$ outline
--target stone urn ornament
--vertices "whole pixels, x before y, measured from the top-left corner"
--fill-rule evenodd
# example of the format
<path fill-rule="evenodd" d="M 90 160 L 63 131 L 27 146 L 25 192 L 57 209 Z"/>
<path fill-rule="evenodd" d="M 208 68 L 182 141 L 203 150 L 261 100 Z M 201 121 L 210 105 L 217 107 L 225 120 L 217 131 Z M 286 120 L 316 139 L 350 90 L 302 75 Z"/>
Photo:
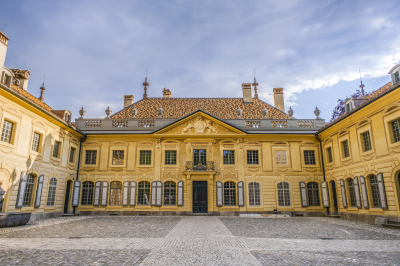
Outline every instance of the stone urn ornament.
<path fill-rule="evenodd" d="M 157 110 L 158 118 L 162 118 L 163 110 L 160 106 Z"/>
<path fill-rule="evenodd" d="M 316 114 L 316 119 L 321 119 L 319 116 L 321 112 L 316 106 L 316 108 L 314 112 L 315 116 Z"/>
<path fill-rule="evenodd" d="M 79 113 L 81 117 L 79 117 L 83 119 L 86 112 L 83 106 L 82 105 L 81 111 L 80 109 Z"/>
<path fill-rule="evenodd" d="M 105 111 L 105 112 L 107 116 L 106 118 L 111 118 L 109 116 L 111 115 L 112 111 L 109 106 L 108 107 Z"/>
<path fill-rule="evenodd" d="M 241 118 L 242 112 L 242 111 L 239 106 L 238 109 L 236 111 L 237 117 L 238 115 L 237 119 L 243 119 Z"/>
<path fill-rule="evenodd" d="M 292 120 L 294 112 L 290 106 L 290 109 L 288 111 L 289 116 Z"/>
<path fill-rule="evenodd" d="M 267 116 L 268 112 L 266 108 L 265 109 L 265 105 L 262 111 L 263 119 L 267 119 Z"/>
<path fill-rule="evenodd" d="M 132 112 L 132 118 L 136 118 L 137 112 L 136 108 L 133 108 L 131 112 Z"/>

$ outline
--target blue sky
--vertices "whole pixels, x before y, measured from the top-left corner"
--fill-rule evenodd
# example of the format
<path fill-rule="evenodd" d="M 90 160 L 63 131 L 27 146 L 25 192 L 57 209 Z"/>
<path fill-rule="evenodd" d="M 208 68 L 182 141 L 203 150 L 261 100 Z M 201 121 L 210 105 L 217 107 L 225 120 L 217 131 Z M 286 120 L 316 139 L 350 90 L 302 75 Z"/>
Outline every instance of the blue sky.
<path fill-rule="evenodd" d="M 242 97 L 241 83 L 253 82 L 253 71 L 255 67 L 260 98 L 273 105 L 273 87 L 284 87 L 286 109 L 291 105 L 297 118 L 313 118 L 316 105 L 322 112 L 321 117 L 329 120 L 337 99 L 350 95 L 358 89 L 360 68 L 366 91 L 376 90 L 390 80 L 388 73 L 391 67 L 400 62 L 400 17 L 396 11 L 400 5 L 400 1 L 290 1 L 235 1 L 119 1 L 10 1 L 0 0 L 0 30 L 10 38 L 6 61 L 6 67 L 28 69 L 31 73 L 28 91 L 38 97 L 45 72 L 46 78 L 45 102 L 55 109 L 70 109 L 76 118 L 79 110 L 84 105 L 87 118 L 104 117 L 107 105 L 115 112 L 123 108 L 123 95 L 133 94 L 136 102 L 142 98 L 144 80 L 147 68 L 150 86 L 148 92 L 149 97 L 162 97 L 162 88 L 171 89 L 172 97 Z"/>

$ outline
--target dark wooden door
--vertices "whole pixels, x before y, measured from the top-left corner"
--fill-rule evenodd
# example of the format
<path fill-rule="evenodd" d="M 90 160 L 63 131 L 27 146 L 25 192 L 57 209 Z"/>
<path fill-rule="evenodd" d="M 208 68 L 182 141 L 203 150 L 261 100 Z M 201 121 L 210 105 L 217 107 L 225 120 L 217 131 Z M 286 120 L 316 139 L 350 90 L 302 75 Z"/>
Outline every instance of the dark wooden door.
<path fill-rule="evenodd" d="M 206 213 L 208 212 L 207 199 L 207 181 L 194 181 L 193 184 L 193 213 Z"/>
<path fill-rule="evenodd" d="M 336 214 L 338 213 L 338 204 L 337 199 L 336 186 L 335 181 L 331 181 L 332 194 L 334 206 L 335 215 Z"/>
<path fill-rule="evenodd" d="M 68 213 L 69 203 L 69 199 L 70 195 L 71 185 L 72 181 L 70 180 L 68 180 L 67 183 L 65 196 L 64 209 L 64 213 Z"/>

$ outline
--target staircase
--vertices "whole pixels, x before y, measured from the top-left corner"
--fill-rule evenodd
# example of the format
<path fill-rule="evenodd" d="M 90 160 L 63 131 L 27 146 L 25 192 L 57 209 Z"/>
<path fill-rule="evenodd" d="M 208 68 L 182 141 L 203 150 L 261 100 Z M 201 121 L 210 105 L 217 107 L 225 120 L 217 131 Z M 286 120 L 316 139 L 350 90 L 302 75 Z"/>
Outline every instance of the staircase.
<path fill-rule="evenodd" d="M 400 221 L 398 220 L 389 220 L 388 223 L 384 224 L 381 225 L 386 228 L 396 229 L 400 229 Z"/>

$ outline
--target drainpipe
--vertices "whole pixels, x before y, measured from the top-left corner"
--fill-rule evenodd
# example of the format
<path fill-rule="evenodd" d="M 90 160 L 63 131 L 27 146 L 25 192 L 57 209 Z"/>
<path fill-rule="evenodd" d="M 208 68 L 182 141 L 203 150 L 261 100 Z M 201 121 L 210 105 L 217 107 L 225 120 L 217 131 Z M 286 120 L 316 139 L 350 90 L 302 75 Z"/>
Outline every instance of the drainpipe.
<path fill-rule="evenodd" d="M 76 179 L 75 179 L 77 182 L 79 173 L 80 165 L 81 151 L 82 141 L 83 143 L 86 139 L 87 137 L 85 134 L 83 140 L 80 140 L 79 150 L 78 159 L 77 168 Z M 77 213 L 76 212 L 76 207 L 73 207 L 73 214 Z"/>
<path fill-rule="evenodd" d="M 325 177 L 324 156 L 323 155 L 322 143 L 321 140 L 318 138 L 318 133 L 314 135 L 316 136 L 316 138 L 319 140 L 319 143 L 320 143 L 321 160 L 322 160 L 323 179 L 324 178 L 324 182 L 326 181 L 326 176 Z M 329 215 L 329 207 L 326 207 L 327 213 Z M 329 185 L 328 185 L 328 188 L 329 188 Z M 328 192 L 329 192 L 329 189 L 328 189 Z M 328 194 L 328 197 L 329 197 L 329 194 Z"/>

